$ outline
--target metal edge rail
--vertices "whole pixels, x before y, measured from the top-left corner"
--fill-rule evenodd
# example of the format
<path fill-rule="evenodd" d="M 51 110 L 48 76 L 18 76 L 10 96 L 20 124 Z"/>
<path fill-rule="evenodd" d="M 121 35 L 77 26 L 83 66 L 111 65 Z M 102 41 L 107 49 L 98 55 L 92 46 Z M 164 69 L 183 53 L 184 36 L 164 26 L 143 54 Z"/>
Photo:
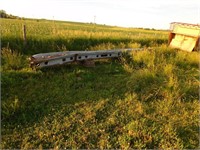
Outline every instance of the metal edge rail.
<path fill-rule="evenodd" d="M 130 49 L 125 49 L 107 50 L 89 51 L 71 51 L 61 52 L 43 53 L 33 55 L 29 58 L 30 62 L 30 66 L 33 68 L 40 68 L 53 66 L 58 65 L 62 65 L 67 63 L 71 63 L 73 62 L 98 59 L 107 58 L 116 58 L 121 56 L 123 52 L 128 52 L 142 50 L 142 48 L 137 48 L 133 49 L 129 48 Z"/>

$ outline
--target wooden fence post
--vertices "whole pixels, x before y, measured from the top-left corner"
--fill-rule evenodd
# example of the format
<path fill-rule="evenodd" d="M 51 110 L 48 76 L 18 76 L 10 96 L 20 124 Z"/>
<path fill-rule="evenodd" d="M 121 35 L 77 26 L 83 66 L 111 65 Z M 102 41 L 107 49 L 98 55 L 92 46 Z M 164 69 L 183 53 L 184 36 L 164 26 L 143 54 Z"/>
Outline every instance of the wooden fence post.
<path fill-rule="evenodd" d="M 27 43 L 26 30 L 26 25 L 24 24 L 22 28 L 24 29 L 22 29 L 23 31 L 23 41 L 24 47 L 25 47 Z"/>

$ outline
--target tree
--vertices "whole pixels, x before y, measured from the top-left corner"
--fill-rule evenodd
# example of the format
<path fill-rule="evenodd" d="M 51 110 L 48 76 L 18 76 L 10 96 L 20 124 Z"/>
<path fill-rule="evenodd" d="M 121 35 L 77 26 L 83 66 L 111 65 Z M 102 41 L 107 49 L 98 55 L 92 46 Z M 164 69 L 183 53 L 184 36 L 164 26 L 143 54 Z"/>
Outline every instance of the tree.
<path fill-rule="evenodd" d="M 9 14 L 7 14 L 5 10 L 0 10 L 0 18 L 4 18 L 15 19 L 19 18 L 19 17 Z"/>
<path fill-rule="evenodd" d="M 7 18 L 8 16 L 5 10 L 0 10 L 0 18 Z"/>

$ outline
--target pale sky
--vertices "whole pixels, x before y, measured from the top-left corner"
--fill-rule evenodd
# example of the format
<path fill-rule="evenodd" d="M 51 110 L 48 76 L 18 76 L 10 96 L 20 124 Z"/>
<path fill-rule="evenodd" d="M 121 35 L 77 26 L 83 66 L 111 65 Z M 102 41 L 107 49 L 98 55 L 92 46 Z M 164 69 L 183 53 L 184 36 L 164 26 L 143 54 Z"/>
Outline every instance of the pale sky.
<path fill-rule="evenodd" d="M 200 24 L 200 0 L 0 0 L 0 9 L 4 10 L 9 14 L 11 14 L 22 17 L 35 18 L 40 18 L 70 21 L 83 22 L 94 22 L 98 24 L 114 25 L 118 26 L 127 27 L 138 27 L 149 28 L 164 29 L 168 29 L 170 22 L 180 22 L 196 24 Z"/>

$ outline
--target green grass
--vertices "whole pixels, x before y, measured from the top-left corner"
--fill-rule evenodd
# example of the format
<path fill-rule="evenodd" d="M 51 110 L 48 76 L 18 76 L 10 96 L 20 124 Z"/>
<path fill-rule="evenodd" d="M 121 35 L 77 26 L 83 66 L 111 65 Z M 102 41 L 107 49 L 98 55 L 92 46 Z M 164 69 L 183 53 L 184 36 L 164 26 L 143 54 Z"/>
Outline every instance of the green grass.
<path fill-rule="evenodd" d="M 199 60 L 200 54 L 197 52 L 190 53 L 166 47 L 166 42 L 157 43 L 161 37 L 154 37 L 154 33 L 158 35 L 161 31 L 153 31 L 138 29 L 130 29 L 106 26 L 95 25 L 95 32 L 93 24 L 87 24 L 64 22 L 56 22 L 57 27 L 57 32 L 68 33 L 68 32 L 77 33 L 77 35 L 71 34 L 68 38 L 65 34 L 59 39 L 60 34 L 56 34 L 51 36 L 39 35 L 33 36 L 33 32 L 31 35 L 33 40 L 29 44 L 30 47 L 35 47 L 34 51 L 24 51 L 23 47 L 17 45 L 9 28 L 3 28 L 8 30 L 2 38 L 3 44 L 3 48 L 1 52 L 2 59 L 1 74 L 1 132 L 2 138 L 1 149 L 38 149 L 40 148 L 47 149 L 53 148 L 58 149 L 93 149 L 97 148 L 104 149 L 127 149 L 131 148 L 136 149 L 152 149 L 156 148 L 167 149 L 199 149 Z M 52 51 L 71 50 L 69 47 L 76 47 L 77 42 L 69 42 L 68 47 L 63 43 L 57 42 L 60 40 L 83 39 L 83 45 L 77 45 L 81 48 L 92 50 L 129 47 L 152 46 L 152 49 L 146 48 L 142 51 L 135 51 L 129 55 L 125 55 L 119 60 L 102 60 L 96 62 L 96 66 L 92 68 L 88 68 L 74 64 L 63 66 L 56 68 L 49 68 L 35 71 L 29 68 L 27 59 L 29 55 L 40 50 L 40 44 L 32 42 L 38 38 L 38 42 L 43 46 L 41 51 Z M 26 23 L 35 23 L 36 25 L 47 24 L 49 29 L 52 22 L 44 21 L 27 20 Z M 47 42 L 53 43 L 62 49 L 45 49 L 49 45 L 45 42 L 49 38 L 55 38 Z M 8 24 L 12 23 L 16 25 L 22 20 L 8 20 Z M 89 40 L 88 36 L 90 29 L 94 37 Z M 49 32 L 41 29 L 38 33 L 50 34 Z M 136 34 L 129 37 L 125 37 L 128 32 Z M 143 37 L 136 37 L 139 33 L 147 35 Z M 10 38 L 9 48 L 5 41 Z M 162 31 L 162 37 L 167 36 L 166 32 Z M 2 26 L 5 26 L 7 20 L 3 20 Z M 142 42 L 150 40 L 148 42 L 143 45 Z M 167 37 L 165 37 L 163 41 L 167 41 Z M 84 38 L 83 31 L 86 31 Z M 106 38 L 106 42 L 102 40 Z M 91 45 L 86 42 L 91 42 Z"/>

